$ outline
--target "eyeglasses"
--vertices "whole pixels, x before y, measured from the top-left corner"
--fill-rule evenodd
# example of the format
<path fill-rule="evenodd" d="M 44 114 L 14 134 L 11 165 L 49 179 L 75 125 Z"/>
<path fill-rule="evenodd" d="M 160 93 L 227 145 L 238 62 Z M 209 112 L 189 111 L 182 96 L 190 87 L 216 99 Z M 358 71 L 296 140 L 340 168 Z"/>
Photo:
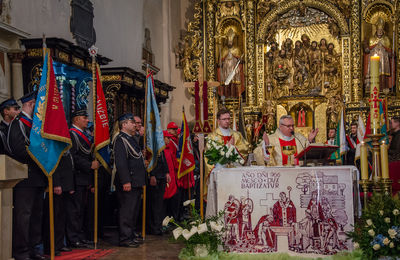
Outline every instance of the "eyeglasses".
<path fill-rule="evenodd" d="M 290 125 L 280 124 L 288 128 L 294 128 L 294 124 Z"/>

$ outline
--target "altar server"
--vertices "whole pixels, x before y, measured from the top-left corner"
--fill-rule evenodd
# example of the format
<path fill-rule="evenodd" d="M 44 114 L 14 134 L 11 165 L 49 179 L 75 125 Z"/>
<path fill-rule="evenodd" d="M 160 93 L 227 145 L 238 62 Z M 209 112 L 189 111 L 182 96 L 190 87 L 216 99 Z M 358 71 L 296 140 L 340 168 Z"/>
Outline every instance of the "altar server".
<path fill-rule="evenodd" d="M 289 115 L 285 115 L 280 118 L 279 123 L 279 127 L 274 134 L 269 135 L 264 132 L 263 140 L 259 146 L 254 150 L 255 157 L 258 165 L 265 165 L 265 162 L 270 160 L 270 156 L 273 156 L 278 166 L 279 165 L 286 165 L 288 162 L 288 156 L 282 153 L 282 146 L 296 146 L 296 151 L 295 156 L 308 146 L 311 142 L 312 143 L 318 132 L 318 128 L 311 131 L 307 138 L 302 135 L 302 134 L 294 132 L 294 122 L 293 118 Z M 268 152 L 266 148 L 269 144 L 274 147 L 274 149 L 271 155 Z M 297 159 L 294 163 L 298 164 Z"/>
<path fill-rule="evenodd" d="M 208 135 L 208 138 L 229 146 L 234 146 L 239 154 L 243 160 L 246 160 L 248 154 L 249 144 L 245 139 L 240 132 L 232 130 L 230 127 L 231 119 L 231 114 L 229 110 L 225 109 L 218 110 L 217 117 L 218 127 L 216 127 L 212 133 Z M 208 164 L 208 160 L 205 158 L 206 179 L 209 175 L 214 166 L 215 165 Z M 204 185 L 205 189 L 205 195 L 207 192 L 207 185 Z M 208 182 L 206 180 L 205 184 Z"/>

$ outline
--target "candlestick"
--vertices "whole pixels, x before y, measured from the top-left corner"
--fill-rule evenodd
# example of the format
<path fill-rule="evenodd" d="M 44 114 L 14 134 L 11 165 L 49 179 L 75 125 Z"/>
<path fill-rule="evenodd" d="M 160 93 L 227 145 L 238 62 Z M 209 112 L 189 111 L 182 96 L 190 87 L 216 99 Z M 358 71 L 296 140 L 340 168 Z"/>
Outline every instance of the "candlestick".
<path fill-rule="evenodd" d="M 380 128 L 379 103 L 379 87 L 379 71 L 380 57 L 375 54 L 375 55 L 370 58 L 370 110 L 371 126 L 371 130 L 372 134 L 379 134 L 380 132 Z"/>
<path fill-rule="evenodd" d="M 363 143 L 362 141 L 361 146 L 360 156 L 361 162 L 361 179 L 364 180 L 368 180 L 368 159 L 367 146 L 364 141 Z"/>
<path fill-rule="evenodd" d="M 388 147 L 385 141 L 382 141 L 381 146 L 380 144 L 381 166 L 382 178 L 385 179 L 389 179 L 389 175 L 388 158 Z"/>

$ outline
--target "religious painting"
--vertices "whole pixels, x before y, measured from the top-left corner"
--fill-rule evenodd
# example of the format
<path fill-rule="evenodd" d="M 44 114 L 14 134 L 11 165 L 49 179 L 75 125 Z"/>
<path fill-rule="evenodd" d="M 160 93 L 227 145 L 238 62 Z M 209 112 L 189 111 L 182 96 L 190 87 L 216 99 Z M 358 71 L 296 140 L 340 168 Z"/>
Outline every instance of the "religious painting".
<path fill-rule="evenodd" d="M 213 176 L 216 184 L 215 188 L 217 211 L 224 210 L 225 233 L 223 238 L 225 245 L 229 252 L 265 253 L 270 252 L 288 252 L 293 255 L 313 256 L 322 255 L 331 255 L 343 251 L 352 249 L 351 241 L 347 241 L 345 233 L 352 230 L 354 212 L 353 203 L 353 174 L 355 167 L 344 167 L 288 168 L 268 168 L 260 167 L 229 169 L 223 169 Z"/>
<path fill-rule="evenodd" d="M 362 70 L 364 90 L 364 94 L 368 95 L 370 87 L 370 60 L 372 56 L 376 55 L 380 57 L 379 71 L 380 89 L 386 93 L 396 90 L 394 89 L 395 83 L 395 68 L 396 66 L 394 49 L 395 43 L 395 35 L 393 15 L 392 6 L 381 3 L 370 6 L 367 10 L 366 10 L 362 26 L 363 59 L 362 57 L 363 65 L 363 70 Z"/>

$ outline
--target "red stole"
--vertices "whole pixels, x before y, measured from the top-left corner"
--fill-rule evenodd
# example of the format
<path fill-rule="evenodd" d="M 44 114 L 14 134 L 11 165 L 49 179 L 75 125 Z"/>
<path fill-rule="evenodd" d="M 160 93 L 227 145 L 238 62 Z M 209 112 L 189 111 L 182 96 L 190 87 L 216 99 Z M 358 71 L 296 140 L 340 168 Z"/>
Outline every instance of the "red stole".
<path fill-rule="evenodd" d="M 283 146 L 295 146 L 296 148 L 296 153 L 293 155 L 296 156 L 297 154 L 297 152 L 296 141 L 294 137 L 291 141 L 286 141 L 280 138 L 279 139 L 281 150 Z M 282 153 L 282 165 L 286 165 L 288 161 L 288 156 Z M 296 158 L 294 161 L 295 165 L 298 165 L 298 161 Z"/>
<path fill-rule="evenodd" d="M 225 144 L 227 144 L 232 138 L 232 136 L 222 136 L 224 143 Z"/>

